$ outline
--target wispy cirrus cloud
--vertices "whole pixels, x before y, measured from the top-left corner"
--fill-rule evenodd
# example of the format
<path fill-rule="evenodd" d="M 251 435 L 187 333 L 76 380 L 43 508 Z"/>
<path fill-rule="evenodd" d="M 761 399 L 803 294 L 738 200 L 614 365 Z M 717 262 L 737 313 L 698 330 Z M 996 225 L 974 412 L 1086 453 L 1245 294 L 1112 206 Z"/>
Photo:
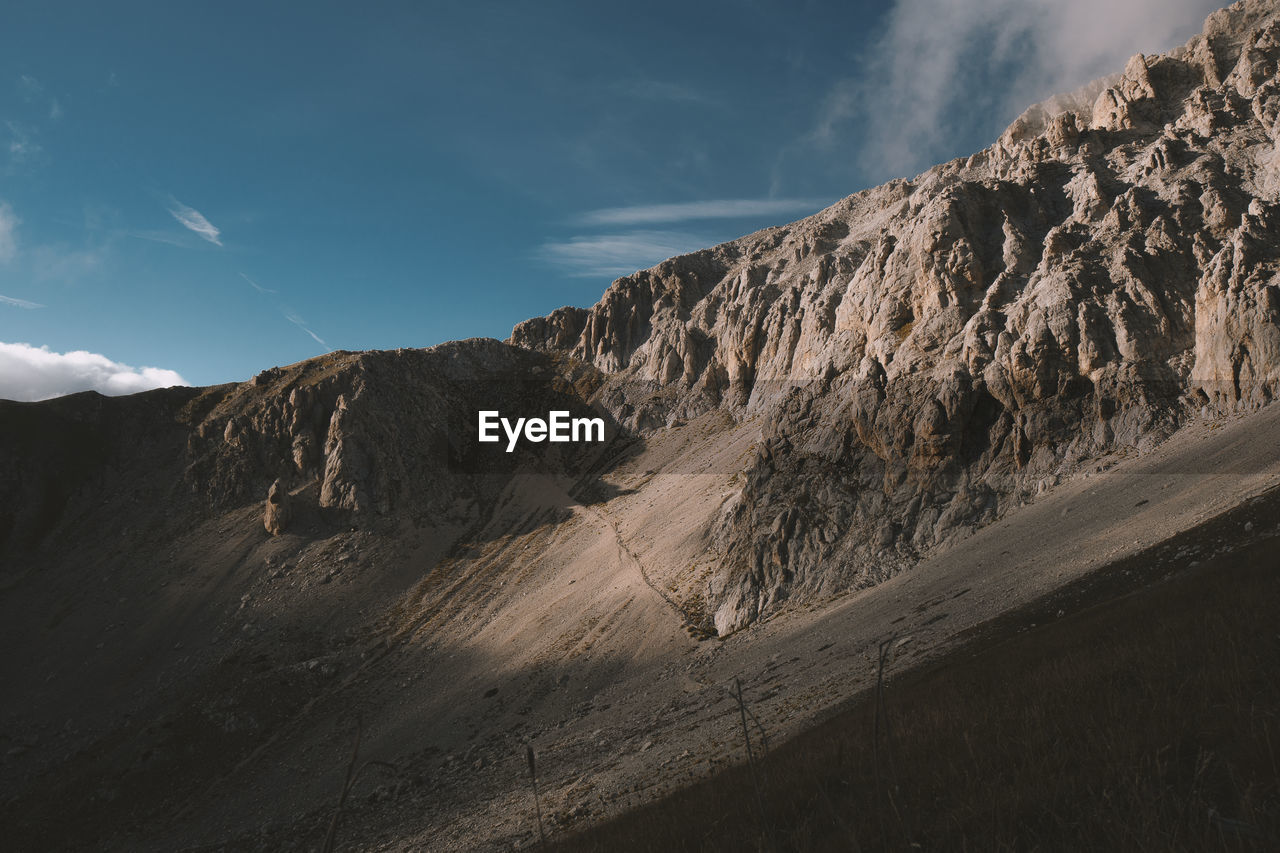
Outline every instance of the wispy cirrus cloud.
<path fill-rule="evenodd" d="M 16 257 L 18 248 L 17 227 L 21 221 L 7 202 L 0 201 L 0 263 L 8 263 Z"/>
<path fill-rule="evenodd" d="M 1120 71 L 1133 53 L 1164 51 L 1189 37 L 1208 13 L 1222 5 L 1222 0 L 1077 0 L 1067 3 L 1056 0 L 896 0 L 886 17 L 884 32 L 861 64 L 858 75 L 833 83 L 810 130 L 799 142 L 790 156 L 812 156 L 814 151 L 833 151 L 861 136 L 861 156 L 874 179 L 912 174 L 938 161 L 964 152 L 953 151 L 956 139 L 995 137 L 1000 128 L 1032 103 L 1076 89 L 1100 77 Z"/>
<path fill-rule="evenodd" d="M 125 230 L 120 232 L 126 236 L 137 239 L 170 245 L 182 248 L 199 248 L 200 244 L 197 238 L 188 233 L 176 233 L 160 230 Z"/>
<path fill-rule="evenodd" d="M 263 287 L 247 275 L 242 272 L 238 274 L 258 292 L 264 294 L 274 294 L 278 291 Z"/>
<path fill-rule="evenodd" d="M 199 211 L 171 198 L 171 204 L 167 210 L 180 224 L 206 241 L 220 247 L 223 245 L 220 238 L 221 231 L 215 226 Z"/>
<path fill-rule="evenodd" d="M 18 227 L 22 222 L 8 202 L 0 201 L 0 264 L 7 264 L 19 260 L 22 277 L 28 285 L 51 281 L 73 281 L 98 270 L 110 255 L 109 243 L 91 243 L 79 248 L 60 242 L 34 244 L 19 240 Z M 3 296 L 0 301 L 19 307 L 43 309 L 44 305 Z"/>
<path fill-rule="evenodd" d="M 38 79 L 31 75 L 27 74 L 21 74 L 18 79 L 17 88 L 20 95 L 23 99 L 29 102 L 34 100 L 43 96 L 45 89 L 43 85 Z"/>
<path fill-rule="evenodd" d="M 294 313 L 286 310 L 283 315 L 290 323 L 294 324 L 327 350 L 331 352 L 332 350 L 326 342 L 307 325 L 306 321 Z"/>
<path fill-rule="evenodd" d="M 578 277 L 619 276 L 652 266 L 668 258 L 698 250 L 719 242 L 702 235 L 680 230 L 636 227 L 650 225 L 670 225 L 698 221 L 727 221 L 760 217 L 781 217 L 815 212 L 829 204 L 830 200 L 813 198 L 767 198 L 763 199 L 720 199 L 677 203 L 638 205 L 592 210 L 573 218 L 574 224 L 600 230 L 617 229 L 614 233 L 580 234 L 564 239 L 545 242 L 535 254 L 538 260 L 557 267 L 570 276 Z"/>
<path fill-rule="evenodd" d="M 26 343 L 0 343 L 0 398 L 24 401 L 36 401 L 92 389 L 107 395 L 127 394 L 157 388 L 188 384 L 177 371 L 153 367 L 135 368 L 89 351 L 53 352 L 47 347 L 35 347 Z"/>
<path fill-rule="evenodd" d="M 63 244 L 37 245 L 28 250 L 24 250 L 24 257 L 28 263 L 28 269 L 33 281 L 73 281 L 90 274 L 101 268 L 109 254 L 109 249 L 105 246 L 92 246 L 84 248 L 75 248 Z"/>
<path fill-rule="evenodd" d="M 573 236 L 566 240 L 545 243 L 537 252 L 538 259 L 559 268 L 567 274 L 574 277 L 619 276 L 652 266 L 670 257 L 688 253 L 710 245 L 712 241 L 688 233 L 657 230 L 633 230 L 626 233 Z"/>
<path fill-rule="evenodd" d="M 827 200 L 808 198 L 785 198 L 781 199 L 728 199 L 608 208 L 591 211 L 578 218 L 580 224 L 598 226 L 624 226 L 680 222 L 698 220 L 749 218 L 763 216 L 782 216 L 805 212 L 815 212 L 831 202 Z"/>
<path fill-rule="evenodd" d="M 21 299 L 0 295 L 0 304 L 7 305 L 28 310 L 45 308 L 45 305 Z"/>
<path fill-rule="evenodd" d="M 305 333 L 328 352 L 334 351 L 326 341 L 317 334 L 304 319 L 291 308 L 276 299 L 271 299 L 275 309 L 282 317 Z M 266 296 L 276 296 L 279 291 L 264 286 L 243 272 L 239 272 L 239 276 L 257 292 Z"/>
<path fill-rule="evenodd" d="M 48 119 L 55 120 L 61 118 L 63 114 L 63 108 L 57 97 L 48 96 L 47 91 L 46 86 L 37 78 L 29 74 L 21 74 L 18 79 L 16 87 L 19 96 L 27 103 L 43 102 L 48 97 Z"/>
<path fill-rule="evenodd" d="M 6 121 L 7 137 L 8 169 L 15 170 L 39 159 L 43 149 L 35 139 L 36 133 L 34 128 L 20 122 Z"/>

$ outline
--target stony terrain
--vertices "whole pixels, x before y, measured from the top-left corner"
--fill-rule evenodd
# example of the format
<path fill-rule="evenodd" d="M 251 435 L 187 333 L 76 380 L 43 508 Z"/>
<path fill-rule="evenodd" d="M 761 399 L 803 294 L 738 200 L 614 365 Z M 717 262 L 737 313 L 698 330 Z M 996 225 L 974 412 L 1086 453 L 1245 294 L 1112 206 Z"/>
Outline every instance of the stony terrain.
<path fill-rule="evenodd" d="M 334 810 L 357 726 L 367 760 L 341 824 L 362 849 L 500 849 L 534 840 L 523 747 L 535 746 L 552 831 L 607 815 L 739 756 L 727 687 L 738 676 L 771 737 L 792 732 L 867 683 L 872 649 L 890 631 L 913 638 L 904 660 L 944 650 L 959 633 L 1280 484 L 1272 394 L 1280 377 L 1280 178 L 1273 165 L 1280 133 L 1280 9 L 1249 1 L 1215 14 L 1185 49 L 1131 60 L 1122 75 L 1029 110 L 987 151 L 851 197 L 808 219 L 667 262 L 617 281 L 591 310 L 565 308 L 517 326 L 508 342 L 469 340 L 421 350 L 337 354 L 266 371 L 244 384 L 105 398 L 90 393 L 37 404 L 0 403 L 0 676 L 0 817 L 23 849 L 318 849 Z M 475 442 L 477 409 L 534 416 L 555 408 L 606 418 L 607 442 L 583 448 L 543 444 L 511 454 Z"/>
<path fill-rule="evenodd" d="M 1273 3 L 1250 2 L 1217 12 L 1185 47 L 1163 56 L 1134 56 L 1121 75 L 1027 111 L 988 150 L 856 195 L 808 219 L 683 257 L 617 281 L 591 310 L 564 309 L 516 328 L 511 342 L 532 349 L 569 353 L 611 375 L 603 401 L 623 423 L 642 431 L 713 409 L 764 416 L 771 428 L 743 466 L 742 490 L 715 525 L 721 557 L 710 606 L 720 633 L 738 629 L 786 600 L 879 582 L 938 546 L 954 542 L 1107 453 L 1126 447 L 1149 448 L 1206 405 L 1216 411 L 1255 407 L 1271 400 L 1280 366 L 1280 289 L 1276 285 L 1279 208 L 1280 26 Z"/>

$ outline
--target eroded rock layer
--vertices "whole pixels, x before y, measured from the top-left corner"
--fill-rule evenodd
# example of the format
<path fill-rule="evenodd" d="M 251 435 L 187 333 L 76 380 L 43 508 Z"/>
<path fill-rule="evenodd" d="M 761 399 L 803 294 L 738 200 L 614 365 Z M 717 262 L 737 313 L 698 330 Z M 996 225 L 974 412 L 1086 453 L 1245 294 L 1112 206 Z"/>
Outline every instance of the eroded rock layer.
<path fill-rule="evenodd" d="M 1280 158 L 1279 24 L 1274 2 L 1243 2 L 1210 16 L 1203 33 L 1169 55 L 1133 57 L 1121 75 L 1026 111 L 991 148 L 902 181 L 859 193 L 808 219 L 678 258 L 616 281 L 591 310 L 564 309 L 515 327 L 511 344 L 571 355 L 611 375 L 601 398 L 620 421 L 641 433 L 719 407 L 767 424 L 736 498 L 726 506 L 712 534 L 724 565 L 711 590 L 716 627 L 723 633 L 741 627 L 787 598 L 876 583 L 931 549 L 967 534 L 1096 459 L 1158 442 L 1194 411 L 1259 406 L 1272 400 L 1280 370 Z"/>

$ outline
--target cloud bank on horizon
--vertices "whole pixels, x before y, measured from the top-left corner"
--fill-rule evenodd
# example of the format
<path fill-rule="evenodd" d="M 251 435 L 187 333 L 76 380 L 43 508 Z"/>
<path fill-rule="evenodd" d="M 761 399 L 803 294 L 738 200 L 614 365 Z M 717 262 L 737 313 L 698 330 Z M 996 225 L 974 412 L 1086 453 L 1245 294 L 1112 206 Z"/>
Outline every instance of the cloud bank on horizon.
<path fill-rule="evenodd" d="M 112 360 L 100 354 L 84 351 L 61 353 L 51 351 L 46 347 L 35 347 L 25 343 L 0 343 L 0 399 L 24 401 L 38 401 L 87 390 L 94 390 L 109 396 L 128 394 L 158 388 L 189 384 L 176 371 L 152 367 L 135 368 Z"/>
<path fill-rule="evenodd" d="M 870 171 L 887 176 L 910 176 L 954 155 L 954 139 L 974 134 L 976 123 L 1015 119 L 1025 108 L 1055 94 L 1069 92 L 1121 69 L 1135 52 L 1166 52 L 1198 31 L 1205 17 L 1223 4 L 1218 0 L 1020 0 L 897 0 L 887 17 L 884 32 L 862 64 L 862 75 L 839 82 L 828 95 L 807 141 L 818 148 L 831 149 L 858 123 L 865 133 L 861 155 Z"/>

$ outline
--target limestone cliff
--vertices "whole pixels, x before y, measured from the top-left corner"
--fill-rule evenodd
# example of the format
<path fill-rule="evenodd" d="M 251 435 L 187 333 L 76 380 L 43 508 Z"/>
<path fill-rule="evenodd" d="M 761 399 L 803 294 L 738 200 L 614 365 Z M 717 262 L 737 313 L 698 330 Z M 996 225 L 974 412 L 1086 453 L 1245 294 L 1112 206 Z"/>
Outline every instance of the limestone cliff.
<path fill-rule="evenodd" d="M 711 413 L 726 447 L 753 430 L 758 440 L 717 475 L 735 485 L 686 554 L 672 555 L 661 580 L 698 630 L 738 630 L 792 598 L 809 598 L 874 584 L 1003 515 L 1069 476 L 1149 448 L 1195 414 L 1261 406 L 1271 400 L 1280 379 L 1280 77 L 1280 15 L 1275 4 L 1251 0 L 1211 15 L 1202 34 L 1168 55 L 1132 58 L 1122 73 L 1026 110 L 987 150 L 850 197 L 807 219 L 668 261 L 616 281 L 592 309 L 564 308 L 516 326 L 509 342 L 463 341 L 423 350 L 336 354 L 264 372 L 248 383 L 107 400 L 90 395 L 7 409 L 0 441 L 16 450 L 0 462 L 0 552 L 16 555 L 113 528 L 113 494 L 137 503 L 133 524 L 183 526 L 214 511 L 256 505 L 256 523 L 275 533 L 368 524 L 441 523 L 462 530 L 481 521 L 503 473 L 522 463 L 568 477 L 584 502 L 608 496 L 589 481 L 659 432 Z M 533 456 L 486 455 L 474 440 L 477 409 L 544 414 L 553 406 L 606 414 L 612 449 L 583 456 L 545 445 Z M 662 473 L 678 473 L 688 459 L 672 458 Z M 704 567 L 679 576 L 686 556 Z"/>
<path fill-rule="evenodd" d="M 591 310 L 564 309 L 517 326 L 509 340 L 518 347 L 569 354 L 610 375 L 600 398 L 623 423 L 642 433 L 717 407 L 767 423 L 736 498 L 727 504 L 712 532 L 724 565 L 711 590 L 718 630 L 739 629 L 785 599 L 876 583 L 934 547 L 957 539 L 1096 460 L 1156 443 L 1192 413 L 1269 403 L 1280 379 L 1280 125 L 1280 24 L 1275 3 L 1248 0 L 1211 15 L 1202 34 L 1165 56 L 1134 56 L 1120 75 L 1028 110 L 988 150 L 855 195 L 807 219 L 675 259 L 616 281 Z"/>

